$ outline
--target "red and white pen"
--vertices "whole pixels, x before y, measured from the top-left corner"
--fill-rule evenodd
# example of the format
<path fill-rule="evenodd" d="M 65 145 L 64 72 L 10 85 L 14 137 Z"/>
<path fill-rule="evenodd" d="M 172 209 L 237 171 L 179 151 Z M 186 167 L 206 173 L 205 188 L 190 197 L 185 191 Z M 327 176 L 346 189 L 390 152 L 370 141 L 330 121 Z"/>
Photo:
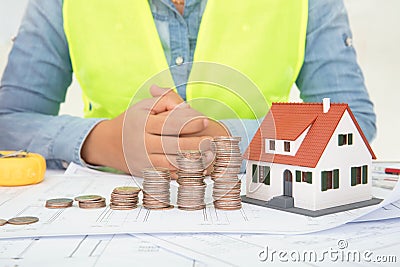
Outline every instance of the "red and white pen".
<path fill-rule="evenodd" d="M 396 175 L 400 175 L 400 168 L 388 167 L 374 167 L 374 171 L 377 172 L 388 174 Z"/>
<path fill-rule="evenodd" d="M 385 168 L 384 171 L 387 175 L 388 174 L 400 175 L 400 169 L 394 168 Z"/>

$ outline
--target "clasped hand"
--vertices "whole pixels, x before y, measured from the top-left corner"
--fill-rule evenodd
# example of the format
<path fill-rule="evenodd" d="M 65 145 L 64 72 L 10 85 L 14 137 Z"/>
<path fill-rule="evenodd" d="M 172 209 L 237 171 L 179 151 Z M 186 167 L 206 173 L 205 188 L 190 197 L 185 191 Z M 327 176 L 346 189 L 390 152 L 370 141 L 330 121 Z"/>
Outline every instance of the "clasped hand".
<path fill-rule="evenodd" d="M 149 167 L 161 167 L 168 168 L 171 172 L 175 179 L 177 167 L 176 160 L 178 150 L 201 150 L 205 152 L 205 162 L 208 167 L 213 160 L 213 155 L 211 151 L 211 138 L 220 135 L 228 135 L 226 128 L 220 123 L 208 118 L 185 103 L 181 97 L 171 89 L 165 89 L 154 85 L 150 88 L 151 98 L 142 100 L 131 107 L 114 119 L 102 121 L 90 132 L 83 145 L 81 153 L 83 159 L 90 164 L 111 167 L 139 177 L 143 169 Z"/>

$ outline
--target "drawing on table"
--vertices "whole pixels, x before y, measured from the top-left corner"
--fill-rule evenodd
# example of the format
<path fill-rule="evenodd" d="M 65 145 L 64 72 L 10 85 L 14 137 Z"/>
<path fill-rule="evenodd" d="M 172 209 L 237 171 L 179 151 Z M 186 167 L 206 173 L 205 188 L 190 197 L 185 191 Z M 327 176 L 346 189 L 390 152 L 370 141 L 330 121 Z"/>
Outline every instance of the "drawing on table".
<path fill-rule="evenodd" d="M 130 266 L 134 263 L 151 266 L 155 265 L 172 266 L 253 266 L 257 264 L 265 265 L 266 263 L 259 260 L 259 254 L 268 246 L 269 251 L 286 251 L 302 253 L 306 252 L 308 256 L 311 251 L 321 256 L 323 252 L 336 250 L 362 253 L 366 251 L 372 252 L 374 257 L 381 255 L 387 255 L 398 262 L 400 245 L 398 238 L 400 231 L 400 219 L 379 222 L 353 223 L 321 232 L 302 235 L 229 234 L 217 233 L 169 234 L 101 235 L 96 236 L 42 237 L 24 238 L 0 240 L 0 266 L 89 266 L 98 267 L 115 265 L 122 266 Z M 348 250 L 339 249 L 337 244 L 341 241 L 348 245 Z M 274 257 L 276 265 L 279 261 L 280 257 Z M 304 266 L 315 266 L 314 262 L 309 263 Z M 327 258 L 325 263 L 330 262 Z"/>
<path fill-rule="evenodd" d="M 248 160 L 246 180 L 246 197 L 242 198 L 245 202 L 314 217 L 377 204 L 382 200 L 372 197 L 371 167 L 372 161 L 376 157 L 350 109 L 347 104 L 331 104 L 327 98 L 321 103 L 273 103 L 271 108 L 251 142 L 244 156 Z"/>
<path fill-rule="evenodd" d="M 79 209 L 76 203 L 68 209 L 46 209 L 45 204 L 47 199 L 60 197 L 73 198 L 79 195 L 85 195 L 96 194 L 106 196 L 108 205 L 110 193 L 115 187 L 136 185 L 132 178 L 128 176 L 103 174 L 99 175 L 87 175 L 84 170 L 82 175 L 49 175 L 40 185 L 13 188 L 13 194 L 5 194 L 9 188 L 0 188 L 0 209 L 4 218 L 9 218 L 17 216 L 34 216 L 40 219 L 38 223 L 17 227 L 9 225 L 0 226 L 0 238 L 39 236 L 74 235 L 91 234 L 146 233 L 218 232 L 243 233 L 302 233 L 313 232 L 335 227 L 355 219 L 378 208 L 380 206 L 373 206 L 315 218 L 275 210 L 244 203 L 240 210 L 232 211 L 217 210 L 212 206 L 208 206 L 204 209 L 191 212 L 183 211 L 176 208 L 169 210 L 147 210 L 140 205 L 135 209 L 126 211 L 112 210 L 108 206 L 100 209 L 86 210 Z M 380 189 L 390 195 L 381 194 L 381 197 L 387 197 L 388 201 L 396 201 L 396 195 L 400 188 L 396 187 L 393 192 Z M 208 181 L 209 185 L 205 195 L 211 199 L 212 185 Z M 136 181 L 140 183 L 143 179 L 137 177 Z M 171 186 L 171 190 L 176 190 L 176 186 Z"/>
<path fill-rule="evenodd" d="M 207 266 L 200 260 L 195 258 L 191 258 L 178 252 L 173 251 L 132 235 L 108 235 L 86 236 L 55 237 L 43 238 L 38 237 L 3 240 L 0 241 L 0 265 L 3 266 L 127 266 L 128 262 L 130 266 L 134 265 L 147 266 L 159 265 L 166 266 Z"/>

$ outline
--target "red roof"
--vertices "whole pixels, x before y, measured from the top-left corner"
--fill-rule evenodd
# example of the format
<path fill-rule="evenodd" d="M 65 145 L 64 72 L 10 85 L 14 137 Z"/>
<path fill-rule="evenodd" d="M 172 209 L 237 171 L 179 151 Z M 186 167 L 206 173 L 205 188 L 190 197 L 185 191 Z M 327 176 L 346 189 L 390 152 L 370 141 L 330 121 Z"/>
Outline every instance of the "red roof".
<path fill-rule="evenodd" d="M 301 166 L 315 168 L 344 113 L 347 110 L 355 125 L 359 132 L 373 159 L 376 159 L 375 155 L 349 107 L 347 104 L 336 104 L 332 103 L 328 112 L 323 114 L 323 103 L 273 103 L 271 108 L 252 140 L 244 155 L 244 158 L 256 161 L 271 162 L 290 165 Z M 295 156 L 265 153 L 265 139 L 288 140 L 293 141 L 297 139 L 309 126 L 310 128 Z"/>

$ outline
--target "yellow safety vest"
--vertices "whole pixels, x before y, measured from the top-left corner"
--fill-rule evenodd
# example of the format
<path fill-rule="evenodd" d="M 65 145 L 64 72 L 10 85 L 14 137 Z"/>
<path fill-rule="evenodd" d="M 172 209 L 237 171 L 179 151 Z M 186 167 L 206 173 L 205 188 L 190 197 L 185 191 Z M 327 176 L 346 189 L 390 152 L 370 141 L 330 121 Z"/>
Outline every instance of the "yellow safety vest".
<path fill-rule="evenodd" d="M 194 58 L 194 63 L 187 87 L 187 100 L 194 108 L 215 119 L 238 118 L 259 118 L 265 115 L 271 102 L 287 101 L 290 89 L 297 77 L 304 60 L 305 41 L 308 15 L 308 0 L 259 0 L 243 1 L 221 0 L 208 0 L 200 26 Z M 174 87 L 174 85 L 149 5 L 148 0 L 64 0 L 63 11 L 64 27 L 69 47 L 73 70 L 82 88 L 85 105 L 84 117 L 100 117 L 113 118 L 127 109 L 131 104 L 150 96 L 148 89 L 151 83 L 155 83 L 163 87 Z"/>

